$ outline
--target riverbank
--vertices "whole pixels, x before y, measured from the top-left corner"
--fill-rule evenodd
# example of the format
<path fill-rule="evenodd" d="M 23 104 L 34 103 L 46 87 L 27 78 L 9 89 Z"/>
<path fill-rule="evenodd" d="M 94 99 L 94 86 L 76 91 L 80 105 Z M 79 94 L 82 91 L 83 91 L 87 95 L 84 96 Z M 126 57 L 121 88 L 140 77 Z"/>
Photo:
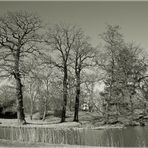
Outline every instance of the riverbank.
<path fill-rule="evenodd" d="M 1 124 L 0 125 L 0 139 L 4 139 L 0 141 L 0 146 L 8 146 L 9 148 L 9 145 L 13 147 L 48 147 L 72 147 L 73 145 L 77 145 L 73 147 L 75 147 L 78 145 L 83 145 L 104 146 L 114 146 L 113 139 L 116 139 L 116 135 L 114 131 L 115 131 L 121 136 L 119 140 L 123 138 L 122 134 L 124 133 L 123 130 L 127 132 L 128 132 L 129 127 L 128 129 L 124 124 L 119 123 L 113 124 L 104 124 L 103 119 L 96 114 L 97 113 L 84 112 L 80 112 L 80 122 L 73 122 L 72 117 L 73 116 L 68 114 L 68 115 L 66 119 L 66 122 L 62 123 L 60 123 L 60 118 L 58 117 L 52 116 L 54 115 L 47 116 L 45 121 L 40 120 L 34 116 L 32 121 L 29 117 L 30 116 L 26 116 L 26 118 L 27 124 L 23 125 L 19 125 L 17 122 L 17 119 L 0 119 Z M 135 129 L 135 133 L 140 130 L 137 126 Z M 115 146 L 117 146 L 119 142 L 115 142 Z M 128 120 L 123 122 L 128 122 Z M 121 141 L 121 145 L 122 143 L 124 141 Z M 143 128 L 141 128 L 142 130 L 143 132 Z M 147 127 L 144 128 L 147 129 Z M 106 144 L 107 141 L 107 145 Z"/>
<path fill-rule="evenodd" d="M 129 126 L 140 126 L 139 121 L 137 121 L 138 117 L 135 116 L 135 120 L 130 123 L 130 121 L 131 117 L 120 117 L 118 118 L 118 122 L 115 123 L 113 119 L 110 120 L 110 124 L 104 124 L 104 120 L 102 116 L 98 116 L 100 115 L 96 112 L 88 112 L 80 111 L 79 114 L 79 121 L 81 122 L 73 122 L 73 112 L 67 112 L 66 122 L 62 123 L 60 123 L 60 117 L 58 117 L 54 116 L 53 112 L 51 112 L 47 115 L 45 120 L 39 120 L 39 115 L 38 113 L 34 114 L 32 120 L 31 120 L 29 115 L 26 115 L 26 120 L 27 124 L 22 126 L 27 127 L 41 127 L 57 129 L 70 128 L 93 129 L 97 129 L 97 130 L 101 129 L 118 128 L 123 128 Z M 17 119 L 0 119 L 0 126 L 11 127 L 9 126 L 16 127 L 20 126 L 17 121 Z M 145 121 L 147 121 L 143 124 L 148 125 L 147 118 L 148 120 L 148 118 L 146 115 Z"/>
<path fill-rule="evenodd" d="M 26 127 L 37 127 L 54 128 L 62 129 L 65 128 L 80 128 L 95 129 L 118 128 L 122 128 L 125 126 L 121 124 L 114 124 L 104 125 L 104 123 L 102 117 L 97 114 L 99 113 L 81 112 L 79 114 L 79 118 L 80 122 L 73 122 L 73 114 L 72 112 L 68 112 L 67 115 L 66 122 L 62 123 L 60 123 L 60 117 L 56 117 L 53 115 L 52 114 L 48 115 L 44 121 L 43 120 L 39 120 L 38 116 L 39 116 L 38 114 L 34 114 L 33 119 L 34 120 L 30 120 L 30 119 L 29 115 L 26 115 L 26 121 L 28 123 L 22 126 Z M 0 119 L 0 126 L 15 127 L 21 126 L 17 123 L 17 119 Z"/>
<path fill-rule="evenodd" d="M 131 117 L 122 117 L 118 118 L 118 122 L 115 123 L 114 119 L 111 119 L 109 124 L 104 124 L 104 120 L 102 116 L 99 116 L 99 114 L 95 112 L 88 112 L 80 111 L 79 114 L 79 121 L 81 122 L 73 122 L 73 112 L 67 112 L 66 122 L 62 123 L 60 123 L 60 117 L 58 117 L 54 116 L 53 112 L 51 112 L 47 115 L 45 120 L 44 121 L 39 119 L 39 115 L 38 113 L 34 114 L 32 120 L 30 120 L 30 116 L 28 115 L 26 115 L 26 120 L 27 124 L 22 126 L 32 127 L 36 127 L 61 128 L 85 128 L 96 129 L 121 128 L 128 126 L 140 126 L 139 121 L 137 121 L 137 117 L 135 116 L 136 117 L 134 121 L 131 124 L 130 121 Z M 0 119 L 0 126 L 11 126 L 15 127 L 20 126 L 17 122 L 17 119 Z M 145 122 L 145 125 L 148 125 L 147 122 Z M 148 118 L 148 116 L 147 118 L 146 121 Z"/>

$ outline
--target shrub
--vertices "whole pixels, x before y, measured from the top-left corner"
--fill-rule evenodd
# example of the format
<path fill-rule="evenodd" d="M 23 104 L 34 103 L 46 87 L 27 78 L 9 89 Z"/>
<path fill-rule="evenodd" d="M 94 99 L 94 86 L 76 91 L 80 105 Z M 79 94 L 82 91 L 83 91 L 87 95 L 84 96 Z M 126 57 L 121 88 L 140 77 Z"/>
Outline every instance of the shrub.
<path fill-rule="evenodd" d="M 62 111 L 63 110 L 55 109 L 54 112 L 54 116 L 57 117 L 61 117 Z"/>

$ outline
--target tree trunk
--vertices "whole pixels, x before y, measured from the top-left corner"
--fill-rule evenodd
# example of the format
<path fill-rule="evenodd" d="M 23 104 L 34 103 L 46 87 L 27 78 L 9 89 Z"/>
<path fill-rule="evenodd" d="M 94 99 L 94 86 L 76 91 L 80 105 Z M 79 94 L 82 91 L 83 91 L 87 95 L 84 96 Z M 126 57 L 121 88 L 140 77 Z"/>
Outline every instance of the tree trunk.
<path fill-rule="evenodd" d="M 44 106 L 44 110 L 42 120 L 44 121 L 46 117 L 47 111 L 47 98 L 46 98 Z"/>
<path fill-rule="evenodd" d="M 130 107 L 131 113 L 131 120 L 133 120 L 133 115 L 134 111 L 133 106 L 132 95 L 130 95 L 130 101 L 131 109 Z"/>
<path fill-rule="evenodd" d="M 46 111 L 47 113 L 46 107 L 45 107 L 42 119 L 44 121 L 46 117 Z"/>
<path fill-rule="evenodd" d="M 14 73 L 14 77 L 16 81 L 16 90 L 17 106 L 17 115 L 18 123 L 20 124 L 24 124 L 26 123 L 25 118 L 23 103 L 23 95 L 22 88 L 23 86 L 21 82 L 21 78 L 19 68 L 19 62 L 20 54 L 19 50 L 16 54 L 15 59 L 15 66 Z"/>
<path fill-rule="evenodd" d="M 72 98 L 68 98 L 70 99 L 69 102 L 69 110 L 72 111 L 73 111 L 73 97 L 70 97 Z M 73 90 L 72 88 L 70 91 L 70 96 L 73 96 L 74 95 Z"/>
<path fill-rule="evenodd" d="M 30 109 L 30 118 L 32 121 L 33 114 L 33 110 L 34 106 L 33 105 L 33 101 L 31 97 L 31 102 L 30 106 L 31 104 Z"/>
<path fill-rule="evenodd" d="M 146 102 L 144 102 L 144 106 L 143 113 L 144 117 L 147 113 L 147 106 Z"/>
<path fill-rule="evenodd" d="M 109 122 L 109 105 L 110 107 L 109 102 L 107 102 L 105 108 L 105 124 L 108 124 Z"/>
<path fill-rule="evenodd" d="M 120 106 L 118 102 L 116 104 L 116 114 L 115 119 L 116 121 L 114 122 L 118 122 L 119 118 L 119 114 L 120 116 L 119 111 Z"/>
<path fill-rule="evenodd" d="M 78 114 L 79 112 L 79 107 L 80 93 L 80 73 L 79 71 L 76 75 L 76 92 L 75 105 L 74 119 L 73 121 L 74 121 L 78 122 L 79 120 Z"/>
<path fill-rule="evenodd" d="M 93 112 L 93 106 L 94 92 L 94 82 L 92 82 L 91 87 L 90 93 L 89 104 L 89 112 Z"/>
<path fill-rule="evenodd" d="M 19 74 L 17 74 L 16 78 L 17 76 L 16 81 L 16 88 L 17 102 L 17 114 L 18 122 L 21 124 L 25 124 L 25 122 L 26 124 L 24 111 L 23 102 L 22 87 L 21 79 L 20 78 Z"/>
<path fill-rule="evenodd" d="M 67 98 L 67 93 L 68 95 L 67 91 L 68 87 L 67 89 L 67 75 L 68 77 L 67 72 L 67 65 L 65 65 L 64 68 L 64 72 L 63 85 L 63 105 L 61 117 L 61 122 L 65 122 L 66 114 Z"/>

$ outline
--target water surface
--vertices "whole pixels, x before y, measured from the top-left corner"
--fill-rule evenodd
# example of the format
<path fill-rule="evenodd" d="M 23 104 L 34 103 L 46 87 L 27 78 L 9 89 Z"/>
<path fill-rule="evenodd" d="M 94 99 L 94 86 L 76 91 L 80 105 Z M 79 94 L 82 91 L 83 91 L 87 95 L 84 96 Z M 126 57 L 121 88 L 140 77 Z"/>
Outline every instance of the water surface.
<path fill-rule="evenodd" d="M 87 129 L 89 130 L 82 130 L 84 131 L 80 132 L 81 134 L 81 144 L 85 145 L 94 146 L 112 146 L 129 147 L 136 147 L 141 146 L 139 147 L 146 146 L 148 147 L 148 127 L 144 126 L 146 127 L 130 127 L 119 129 L 113 129 L 97 130 L 93 130 Z"/>

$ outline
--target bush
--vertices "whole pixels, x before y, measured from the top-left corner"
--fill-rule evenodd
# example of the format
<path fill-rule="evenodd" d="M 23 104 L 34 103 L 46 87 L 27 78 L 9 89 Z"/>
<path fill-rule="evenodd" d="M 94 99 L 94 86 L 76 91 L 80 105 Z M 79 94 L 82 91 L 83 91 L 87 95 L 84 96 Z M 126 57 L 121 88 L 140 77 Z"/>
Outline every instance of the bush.
<path fill-rule="evenodd" d="M 9 119 L 16 119 L 17 117 L 17 112 L 9 111 L 5 111 L 7 112 L 1 112 L 0 114 L 0 118 Z"/>
<path fill-rule="evenodd" d="M 54 116 L 57 117 L 61 117 L 62 111 L 62 110 L 55 109 L 54 112 Z"/>
<path fill-rule="evenodd" d="M 5 100 L 7 101 L 3 102 L 4 103 L 0 105 L 0 118 L 11 119 L 16 119 L 17 118 L 16 105 L 15 103 L 17 102 L 14 100 Z"/>

